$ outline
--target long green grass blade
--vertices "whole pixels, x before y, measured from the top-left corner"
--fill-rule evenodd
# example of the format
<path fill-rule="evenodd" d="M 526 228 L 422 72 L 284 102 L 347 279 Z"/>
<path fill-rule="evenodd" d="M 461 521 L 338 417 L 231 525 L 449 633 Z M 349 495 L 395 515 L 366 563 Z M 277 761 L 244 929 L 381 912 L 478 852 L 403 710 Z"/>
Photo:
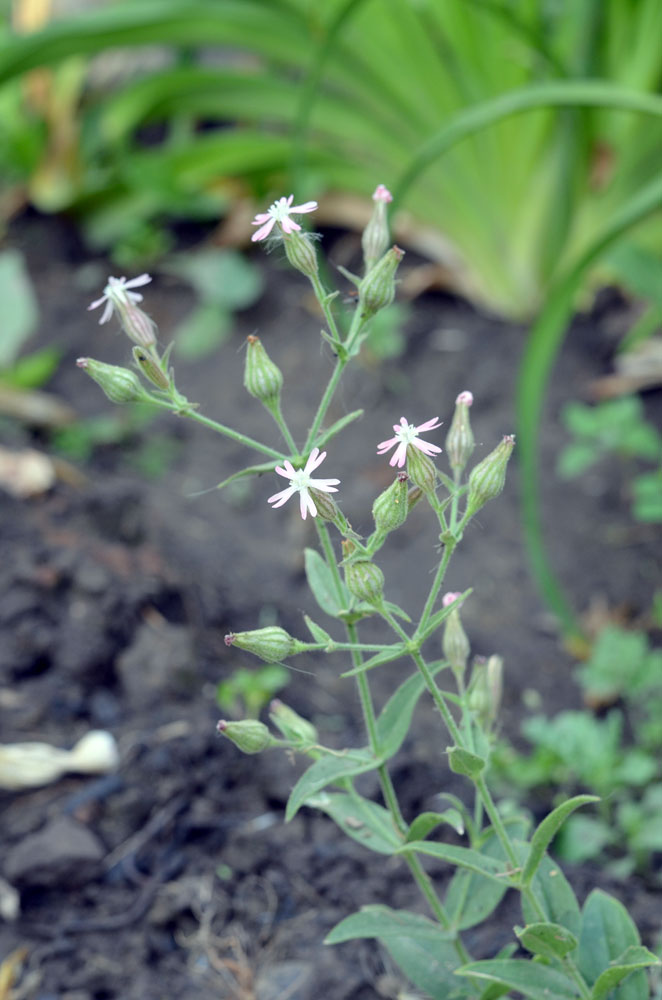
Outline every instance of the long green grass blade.
<path fill-rule="evenodd" d="M 547 555 L 542 524 L 539 476 L 539 443 L 541 416 L 551 371 L 567 330 L 576 299 L 576 294 L 587 271 L 613 244 L 632 228 L 662 208 L 662 177 L 658 177 L 627 202 L 620 211 L 613 215 L 598 237 L 565 275 L 550 290 L 546 304 L 530 333 L 518 376 L 517 399 L 518 451 L 522 477 L 522 513 L 525 539 L 532 570 L 540 591 L 559 619 L 566 636 L 582 638 L 581 629 L 550 564 Z"/>

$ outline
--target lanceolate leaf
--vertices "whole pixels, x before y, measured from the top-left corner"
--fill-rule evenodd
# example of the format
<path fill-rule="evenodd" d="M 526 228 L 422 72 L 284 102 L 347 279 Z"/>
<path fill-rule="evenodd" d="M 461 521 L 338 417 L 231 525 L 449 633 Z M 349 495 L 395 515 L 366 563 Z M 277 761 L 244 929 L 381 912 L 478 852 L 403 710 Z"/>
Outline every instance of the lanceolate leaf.
<path fill-rule="evenodd" d="M 530 961 L 518 959 L 502 959 L 473 962 L 457 970 L 457 975 L 474 977 L 501 984 L 519 992 L 525 997 L 535 1000 L 575 1000 L 578 996 L 577 990 L 571 979 L 554 969 Z"/>
<path fill-rule="evenodd" d="M 331 570 L 323 558 L 316 550 L 307 548 L 305 552 L 305 565 L 307 580 L 312 592 L 320 607 L 331 616 L 336 616 L 343 607 L 347 607 L 350 599 L 345 587 L 342 583 L 343 603 L 340 602 L 336 582 Z"/>
<path fill-rule="evenodd" d="M 390 813 L 383 807 L 362 797 L 356 793 L 331 793 L 324 791 L 307 799 L 306 804 L 327 813 L 341 828 L 349 836 L 371 850 L 384 854 L 391 854 L 401 846 L 402 838 L 396 831 Z"/>
<path fill-rule="evenodd" d="M 529 885 L 542 859 L 547 848 L 565 820 L 572 812 L 586 804 L 599 801 L 599 797 L 590 795 L 579 795 L 563 803 L 559 806 L 542 821 L 535 831 L 531 839 L 530 850 L 522 871 L 522 884 L 525 886 Z"/>
<path fill-rule="evenodd" d="M 625 980 L 625 988 L 633 1000 L 640 996 L 642 1000 L 648 1000 L 649 994 L 647 979 L 643 973 L 635 978 L 627 979 L 632 973 L 654 965 L 661 965 L 660 959 L 646 948 L 641 946 L 630 946 L 614 962 L 613 966 L 606 970 L 598 977 L 591 994 L 591 1000 L 603 1000 L 617 986 Z M 624 990 L 619 990 L 619 1000 L 620 1000 Z"/>
<path fill-rule="evenodd" d="M 307 799 L 324 789 L 327 785 L 335 783 L 344 778 L 351 777 L 374 769 L 379 766 L 380 760 L 376 759 L 368 750 L 352 750 L 322 757 L 303 773 L 295 785 L 289 799 L 286 812 L 286 821 L 292 820 L 299 808 L 306 803 Z"/>
<path fill-rule="evenodd" d="M 545 854 L 537 870 L 530 887 L 542 907 L 547 921 L 560 924 L 579 938 L 581 916 L 576 896 L 559 866 Z M 521 903 L 524 920 L 528 924 L 535 923 L 541 919 L 538 910 L 531 906 L 523 893 Z"/>
<path fill-rule="evenodd" d="M 475 850 L 458 846 L 424 841 L 408 843 L 401 849 L 399 853 L 411 851 L 428 855 L 447 861 L 452 865 L 460 867 L 484 876 L 508 887 L 510 883 L 508 874 L 504 861 L 486 856 Z"/>
<path fill-rule="evenodd" d="M 392 757 L 400 748 L 408 732 L 414 710 L 419 698 L 425 689 L 425 682 L 419 673 L 415 673 L 400 685 L 387 702 L 377 720 L 377 730 L 379 749 L 385 759 Z M 432 671 L 433 675 L 438 671 L 439 667 Z"/>
<path fill-rule="evenodd" d="M 374 938 L 379 939 L 391 956 L 417 988 L 425 991 L 434 1000 L 445 1000 L 473 996 L 473 992 L 454 975 L 459 962 L 458 953 L 448 933 L 436 924 L 424 917 L 404 911 L 393 910 L 385 906 L 366 906 L 360 911 L 345 919 L 330 932 L 325 943 L 334 944 L 357 938 Z"/>
<path fill-rule="evenodd" d="M 640 946 L 639 934 L 636 927 L 624 906 L 614 898 L 601 890 L 593 890 L 585 902 L 582 913 L 578 961 L 580 970 L 589 985 L 593 985 L 612 963 L 620 965 L 620 957 L 626 948 Z M 636 981 L 646 975 L 637 973 L 620 988 L 617 1000 L 638 1000 L 642 993 Z"/>

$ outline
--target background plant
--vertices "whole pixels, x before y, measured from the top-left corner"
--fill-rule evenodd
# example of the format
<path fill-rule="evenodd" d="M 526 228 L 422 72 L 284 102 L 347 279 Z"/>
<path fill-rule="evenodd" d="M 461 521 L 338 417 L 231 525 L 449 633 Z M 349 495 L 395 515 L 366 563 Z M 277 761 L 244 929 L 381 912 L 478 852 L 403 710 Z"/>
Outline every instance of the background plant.
<path fill-rule="evenodd" d="M 143 399 L 182 417 L 196 420 L 269 459 L 232 476 L 275 471 L 290 484 L 268 500 L 276 508 L 298 494 L 302 517 L 313 516 L 320 548 L 305 550 L 306 572 L 311 591 L 335 634 L 307 616 L 310 640 L 295 638 L 277 625 L 225 636 L 227 646 L 249 651 L 267 663 L 279 663 L 301 654 L 346 652 L 358 689 L 367 735 L 366 746 L 338 749 L 323 745 L 314 726 L 278 701 L 271 706 L 270 720 L 278 735 L 258 719 L 218 723 L 221 732 L 249 754 L 280 746 L 308 758 L 308 766 L 293 788 L 285 815 L 291 819 L 304 804 L 327 812 L 349 836 L 382 855 L 403 857 L 433 917 L 371 905 L 341 922 L 326 938 L 330 944 L 358 937 L 377 938 L 416 985 L 434 998 L 498 996 L 513 991 L 533 999 L 552 996 L 598 1000 L 624 984 L 633 1000 L 649 996 L 645 968 L 659 964 L 657 957 L 641 946 L 637 930 L 621 904 L 598 890 L 590 894 L 581 911 L 570 886 L 545 852 L 566 817 L 595 797 L 579 795 L 562 803 L 529 835 L 527 820 L 498 809 L 486 781 L 501 684 L 501 660 L 476 661 L 467 675 L 470 646 L 462 625 L 460 608 L 469 593 L 441 595 L 446 569 L 474 515 L 501 492 L 514 439 L 509 435 L 465 475 L 474 447 L 469 418 L 471 393 L 460 392 L 446 442 L 451 475 L 440 471 L 432 460 L 442 449 L 427 438 L 440 426 L 436 417 L 414 427 L 404 417 L 378 449 L 400 472 L 373 504 L 374 531 L 365 539 L 353 532 L 335 497 L 339 480 L 313 476 L 327 455 L 320 451 L 359 415 L 359 410 L 326 427 L 326 413 L 346 366 L 357 356 L 373 316 L 393 300 L 395 274 L 403 252 L 396 247 L 386 250 L 385 206 L 389 192 L 377 188 L 373 218 L 364 236 L 365 272 L 357 278 L 358 300 L 348 323 L 338 323 L 332 307 L 336 296 L 321 285 L 314 246 L 290 217 L 316 207 L 310 202 L 296 208 L 283 198 L 255 221 L 272 227 L 290 262 L 309 278 L 324 315 L 323 341 L 332 347 L 333 369 L 302 448 L 296 445 L 281 409 L 282 374 L 256 337 L 249 338 L 244 377 L 247 391 L 270 411 L 288 450 L 284 453 L 204 416 L 177 388 L 168 350 L 161 356 L 149 321 L 128 290 L 146 281 L 109 281 L 103 299 L 117 312 L 133 344 L 135 371 L 84 358 L 78 362 L 115 403 Z M 450 770 L 466 778 L 476 798 L 471 809 L 452 796 L 447 811 L 404 817 L 389 767 L 406 737 L 416 703 L 427 689 L 451 740 L 446 750 Z M 385 581 L 375 557 L 418 502 L 425 502 L 440 546 L 439 563 L 417 623 L 385 597 Z M 461 934 L 490 917 L 509 888 L 521 893 L 523 926 L 514 928 L 519 944 L 535 961 L 512 957 L 515 943 L 490 960 L 473 961 Z M 413 668 L 378 712 L 373 700 L 369 672 L 396 660 Z M 456 870 L 442 897 L 421 863 L 425 854 L 449 862 Z M 368 616 L 380 619 L 392 642 L 362 643 L 359 623 Z M 360 795 L 355 779 L 373 770 L 379 779 L 381 803 Z M 462 845 L 429 837 L 448 825 L 467 840 Z M 330 525 L 342 535 L 342 553 L 332 543 Z"/>

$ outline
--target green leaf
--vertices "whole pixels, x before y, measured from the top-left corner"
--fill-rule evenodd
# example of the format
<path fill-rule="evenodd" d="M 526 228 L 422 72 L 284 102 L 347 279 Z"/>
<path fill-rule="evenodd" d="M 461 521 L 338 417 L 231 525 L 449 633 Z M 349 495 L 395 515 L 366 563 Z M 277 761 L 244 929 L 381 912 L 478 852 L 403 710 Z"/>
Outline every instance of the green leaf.
<path fill-rule="evenodd" d="M 579 795 L 561 804 L 541 822 L 531 838 L 529 853 L 524 865 L 522 873 L 522 885 L 526 887 L 530 884 L 549 845 L 565 819 L 575 810 L 588 803 L 599 801 L 599 797 L 590 795 Z"/>
<path fill-rule="evenodd" d="M 304 614 L 304 620 L 314 640 L 321 643 L 332 643 L 333 641 L 329 633 L 316 623 L 306 614 Z"/>
<path fill-rule="evenodd" d="M 453 875 L 444 898 L 444 905 L 455 927 L 459 930 L 463 930 L 483 922 L 492 913 L 503 897 L 510 885 L 505 878 L 498 881 L 486 879 L 480 874 L 462 869 L 457 869 Z M 498 860 L 503 870 L 506 866 L 504 850 L 495 832 L 492 830 L 487 832 L 486 838 L 480 847 L 479 853 L 487 857 Z"/>
<path fill-rule="evenodd" d="M 515 932 L 521 943 L 526 949 L 536 955 L 551 959 L 563 958 L 575 949 L 578 944 L 578 939 L 569 931 L 557 923 L 535 923 L 522 928 L 515 928 Z"/>
<path fill-rule="evenodd" d="M 416 672 L 400 685 L 391 696 L 382 710 L 376 722 L 378 745 L 385 760 L 393 756 L 400 748 L 409 730 L 412 715 L 419 698 L 425 689 L 425 683 L 420 674 Z M 433 675 L 438 671 L 434 670 Z"/>
<path fill-rule="evenodd" d="M 39 316 L 37 303 L 29 276 L 25 267 L 22 254 L 18 250 L 9 249 L 0 252 L 0 299 L 5 305 L 0 323 L 0 369 L 8 367 L 14 363 L 24 345 L 36 328 Z"/>
<path fill-rule="evenodd" d="M 233 474 L 215 486 L 211 488 L 220 490 L 231 483 L 242 478 L 254 475 L 259 475 L 268 471 L 273 471 L 276 462 L 272 461 L 248 467 Z M 192 496 L 197 496 L 210 491 L 204 490 L 199 493 L 190 494 Z"/>
<path fill-rule="evenodd" d="M 393 959 L 416 987 L 424 991 L 435 1000 L 447 1000 L 474 995 L 454 975 L 458 962 L 458 955 L 448 933 L 427 918 L 404 911 L 393 910 L 385 906 L 367 906 L 339 923 L 327 936 L 325 943 L 334 944 L 358 938 L 376 938 L 381 942 Z"/>
<path fill-rule="evenodd" d="M 188 360 L 194 360 L 205 357 L 211 354 L 228 338 L 231 327 L 231 316 L 227 311 L 213 303 L 207 303 L 196 307 L 183 322 L 175 330 L 174 337 L 177 354 L 182 358 Z"/>
<path fill-rule="evenodd" d="M 632 973 L 650 966 L 662 964 L 659 958 L 643 946 L 634 945 L 629 947 L 614 961 L 614 965 L 600 974 L 594 985 L 591 995 L 591 1000 L 603 1000 L 612 989 L 617 986 Z M 648 1000 L 649 994 L 647 978 L 642 974 L 635 985 L 639 988 L 638 994 L 630 990 L 632 999 Z M 632 980 L 625 984 L 629 987 Z"/>
<path fill-rule="evenodd" d="M 640 945 L 639 932 L 624 906 L 614 898 L 601 890 L 593 890 L 587 898 L 582 911 L 578 958 L 579 969 L 589 985 L 593 986 L 604 972 L 630 947 Z M 642 980 L 645 985 L 645 972 L 635 972 L 624 985 L 618 988 L 613 1000 L 641 1000 Z"/>
<path fill-rule="evenodd" d="M 356 794 L 322 792 L 307 799 L 306 805 L 319 809 L 331 817 L 346 834 L 366 847 L 378 853 L 392 855 L 402 844 L 402 838 L 395 829 L 391 815 L 385 808 Z"/>
<path fill-rule="evenodd" d="M 518 959 L 498 959 L 471 963 L 457 970 L 457 975 L 481 978 L 500 984 L 517 991 L 532 1000 L 577 1000 L 577 990 L 571 979 L 556 970 L 534 962 Z"/>
<path fill-rule="evenodd" d="M 448 824 L 461 836 L 465 831 L 463 817 L 457 809 L 449 809 L 441 813 L 429 811 L 419 814 L 411 824 L 406 839 L 407 843 L 425 839 L 431 831 L 443 824 Z"/>
<path fill-rule="evenodd" d="M 406 611 L 394 603 L 389 601 L 384 601 L 383 604 L 384 608 L 393 615 L 398 617 L 409 623 L 411 622 L 411 618 Z"/>
<path fill-rule="evenodd" d="M 349 594 L 345 586 L 341 583 L 343 598 L 342 604 L 340 601 L 333 573 L 322 556 L 316 550 L 305 548 L 305 567 L 308 584 L 320 608 L 331 616 L 336 617 L 343 608 L 347 608 L 350 602 Z"/>
<path fill-rule="evenodd" d="M 573 890 L 558 865 L 545 855 L 538 868 L 531 884 L 531 889 L 543 911 L 546 921 L 560 924 L 576 936 L 580 934 L 581 917 L 578 903 Z M 532 924 L 540 920 L 540 914 L 537 909 L 530 905 L 523 893 L 521 903 L 525 924 Z"/>
<path fill-rule="evenodd" d="M 473 780 L 479 776 L 486 766 L 486 762 L 483 758 L 460 747 L 453 746 L 445 749 L 448 755 L 450 769 L 455 773 L 468 777 Z"/>
<path fill-rule="evenodd" d="M 376 769 L 381 762 L 373 756 L 368 749 L 348 751 L 322 757 L 303 773 L 295 785 L 290 795 L 286 811 L 286 822 L 294 817 L 301 806 L 305 804 L 308 798 L 316 794 L 330 784 L 336 783 L 341 779 L 355 776 Z"/>
<path fill-rule="evenodd" d="M 255 265 L 238 252 L 226 249 L 207 249 L 190 254 L 173 256 L 166 262 L 165 270 L 182 278 L 191 284 L 204 304 L 215 305 L 223 312 L 229 312 L 245 308 L 253 304 L 260 295 L 263 283 L 261 275 Z"/>
<path fill-rule="evenodd" d="M 469 870 L 490 879 L 507 888 L 511 883 L 509 873 L 506 868 L 504 860 L 490 857 L 473 849 L 452 845 L 423 841 L 408 843 L 400 849 L 399 853 L 406 853 L 410 851 L 428 855 L 446 861 L 455 866 Z"/>
<path fill-rule="evenodd" d="M 354 676 L 403 657 L 405 650 L 396 650 L 392 651 L 386 650 L 377 653 L 363 662 L 360 666 L 354 668 L 341 674 L 343 678 Z M 364 605 L 359 605 L 360 609 Z M 341 617 L 343 617 L 343 612 L 341 612 Z"/>
<path fill-rule="evenodd" d="M 47 382 L 57 369 L 62 353 L 60 349 L 53 347 L 46 347 L 17 359 L 10 368 L 2 372 L 2 382 L 19 389 L 26 389 L 39 388 Z"/>
<path fill-rule="evenodd" d="M 321 432 L 314 443 L 315 446 L 321 449 L 330 440 L 334 437 L 342 430 L 351 423 L 362 416 L 364 412 L 361 408 L 351 412 L 338 420 L 327 429 Z"/>

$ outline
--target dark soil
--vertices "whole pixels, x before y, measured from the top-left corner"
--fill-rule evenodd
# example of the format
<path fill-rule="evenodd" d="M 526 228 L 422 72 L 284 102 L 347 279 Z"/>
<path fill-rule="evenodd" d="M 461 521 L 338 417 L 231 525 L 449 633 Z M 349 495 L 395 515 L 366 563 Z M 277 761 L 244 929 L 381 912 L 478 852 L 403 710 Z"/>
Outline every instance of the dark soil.
<path fill-rule="evenodd" d="M 121 748 L 121 769 L 102 778 L 70 776 L 39 790 L 0 794 L 3 821 L 0 872 L 21 891 L 21 912 L 16 922 L 0 922 L 0 958 L 24 945 L 24 967 L 16 995 L 36 1000 L 309 999 L 355 1000 L 398 995 L 398 974 L 370 941 L 325 949 L 321 938 L 336 922 L 369 901 L 425 911 L 401 864 L 363 850 L 325 818 L 305 809 L 285 827 L 284 804 L 301 766 L 279 751 L 248 758 L 216 734 L 215 685 L 239 666 L 257 666 L 249 656 L 225 648 L 223 633 L 275 622 L 304 637 L 303 611 L 328 625 L 306 591 L 301 551 L 315 539 L 293 504 L 272 512 L 265 500 L 277 487 L 270 474 L 244 488 L 193 496 L 256 459 L 244 449 L 182 419 L 163 417 L 124 445 L 98 448 L 77 482 L 65 474 L 47 495 L 22 502 L 0 492 L 0 701 L 2 743 L 37 739 L 69 747 L 90 728 L 109 729 Z M 349 374 L 331 417 L 362 405 L 366 416 L 329 447 L 328 473 L 341 479 L 343 508 L 358 531 L 370 531 L 372 499 L 391 480 L 391 470 L 375 449 L 403 413 L 417 424 L 437 414 L 448 424 L 457 392 L 470 388 L 476 399 L 472 414 L 480 458 L 513 428 L 513 388 L 526 332 L 482 316 L 452 297 L 435 295 L 416 302 L 404 358 L 379 365 L 365 361 Z M 635 614 L 647 608 L 659 568 L 659 533 L 631 522 L 623 469 L 608 462 L 570 486 L 554 477 L 554 461 L 565 438 L 557 417 L 563 402 L 584 397 L 588 381 L 607 370 L 614 337 L 628 322 L 628 306 L 610 294 L 592 313 L 577 320 L 554 375 L 542 443 L 546 526 L 556 569 L 580 611 L 597 598 Z M 476 654 L 502 653 L 506 666 L 503 730 L 516 739 L 525 689 L 538 690 L 545 713 L 581 706 L 571 662 L 531 581 L 520 536 L 517 463 L 512 464 L 505 493 L 473 522 L 448 576 L 448 589 L 476 588 L 463 617 Z M 241 344 L 256 331 L 286 375 L 285 413 L 296 436 L 302 437 L 331 367 L 304 279 L 265 260 L 266 294 L 258 306 L 238 316 L 232 338 L 213 359 L 178 367 L 178 384 L 208 415 L 276 444 L 270 418 L 243 390 Z M 9 235 L 26 256 L 43 307 L 39 343 L 57 343 L 64 360 L 48 388 L 73 403 L 83 420 L 113 407 L 73 363 L 80 354 L 125 364 L 129 351 L 114 322 L 101 328 L 85 308 L 105 281 L 106 264 L 87 265 L 73 236 L 59 225 L 26 218 Z M 317 724 L 323 741 L 339 746 L 364 743 L 353 682 L 339 678 L 345 661 L 302 657 L 282 698 Z M 445 764 L 446 737 L 429 703 L 423 698 L 412 733 L 392 769 L 407 818 L 434 805 L 439 791 L 464 792 Z M 390 598 L 416 614 L 435 566 L 435 532 L 422 503 L 379 555 Z M 588 867 L 569 872 L 581 899 L 598 881 L 629 905 L 649 945 L 659 930 L 659 896 L 650 884 L 611 883 Z M 145 297 L 164 338 L 191 306 L 190 294 L 173 279 L 157 278 Z M 467 935 L 476 956 L 489 956 L 508 940 L 520 914 L 508 898 L 498 920 Z M 163 448 L 164 437 L 175 445 L 173 462 L 159 479 L 145 479 L 132 464 L 141 450 Z M 50 449 L 45 435 L 4 423 L 6 443 Z M 371 674 L 380 704 L 403 674 L 402 663 Z M 431 866 L 436 879 L 448 878 L 443 866 Z M 649 394 L 648 405 L 660 409 L 659 394 Z"/>

